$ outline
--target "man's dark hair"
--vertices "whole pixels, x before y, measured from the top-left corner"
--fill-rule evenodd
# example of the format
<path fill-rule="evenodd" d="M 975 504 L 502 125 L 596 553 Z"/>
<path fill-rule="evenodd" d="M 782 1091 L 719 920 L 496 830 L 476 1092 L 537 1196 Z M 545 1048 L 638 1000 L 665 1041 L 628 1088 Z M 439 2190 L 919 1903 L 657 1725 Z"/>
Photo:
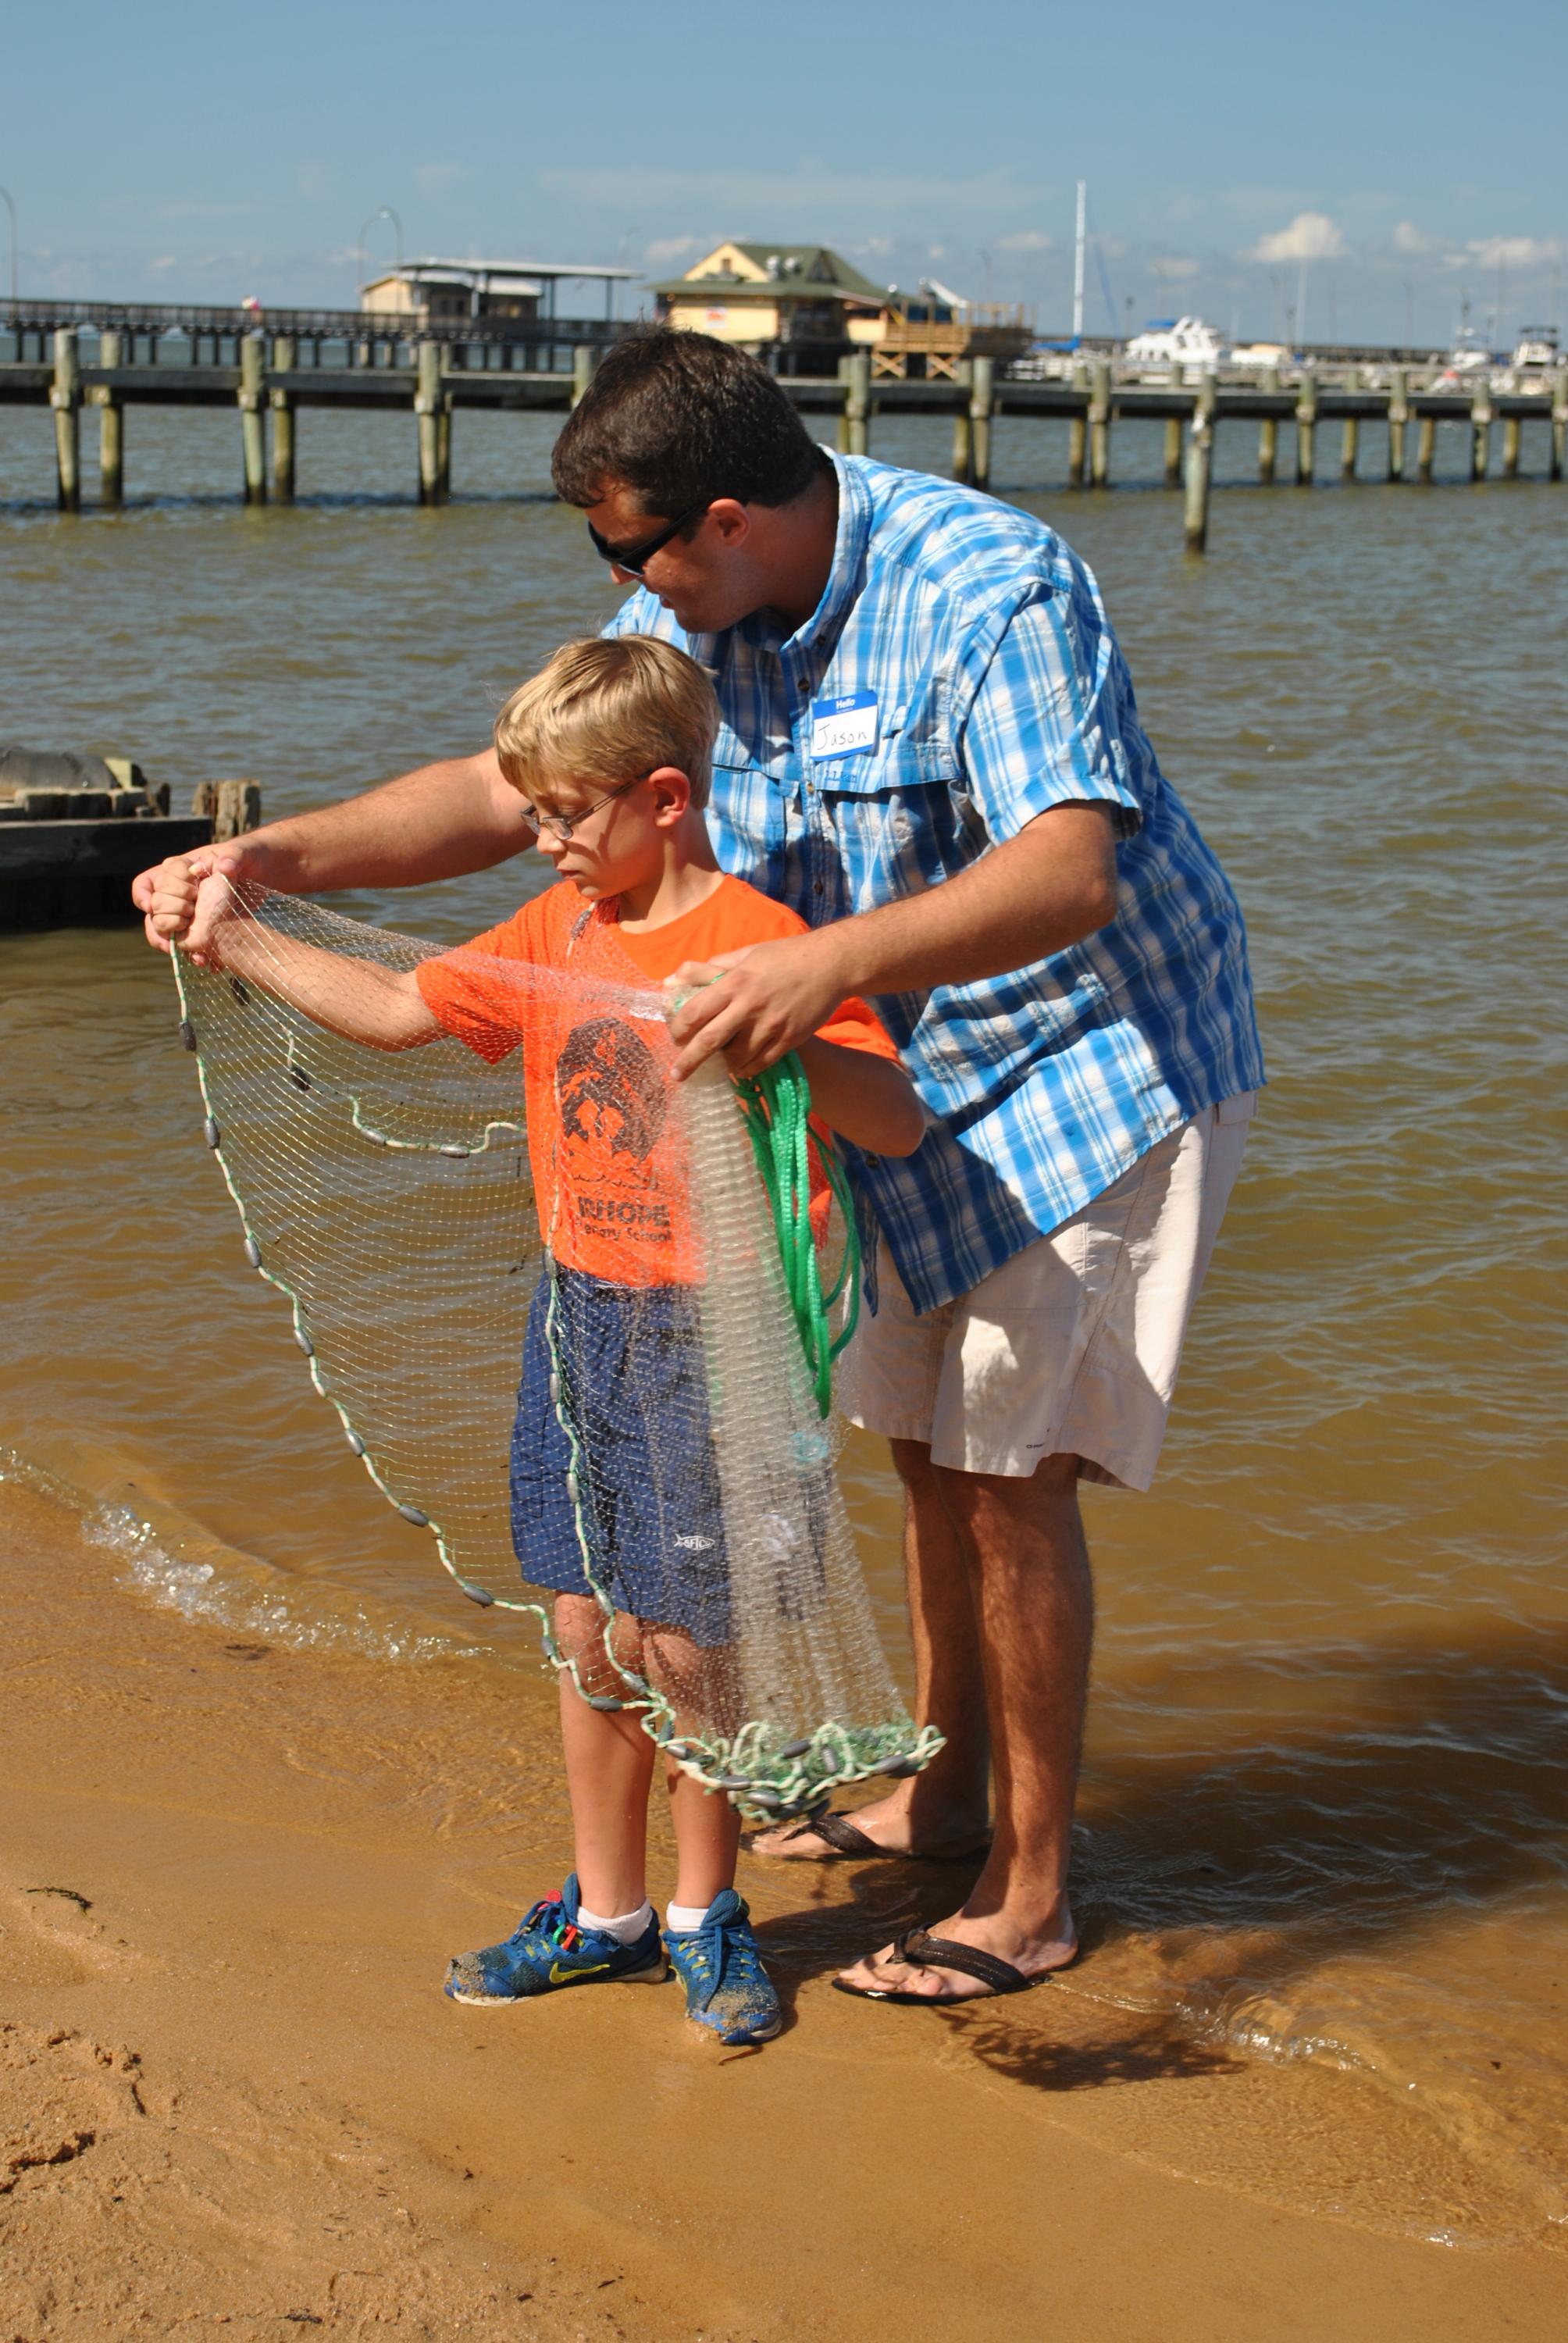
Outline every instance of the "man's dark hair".
<path fill-rule="evenodd" d="M 638 334 L 612 347 L 554 446 L 551 477 L 562 500 L 582 508 L 598 502 L 613 481 L 635 489 L 648 517 L 670 518 L 722 497 L 771 508 L 789 502 L 809 487 L 821 460 L 819 450 L 777 382 L 758 361 L 734 347 L 697 333 L 659 328 Z"/>

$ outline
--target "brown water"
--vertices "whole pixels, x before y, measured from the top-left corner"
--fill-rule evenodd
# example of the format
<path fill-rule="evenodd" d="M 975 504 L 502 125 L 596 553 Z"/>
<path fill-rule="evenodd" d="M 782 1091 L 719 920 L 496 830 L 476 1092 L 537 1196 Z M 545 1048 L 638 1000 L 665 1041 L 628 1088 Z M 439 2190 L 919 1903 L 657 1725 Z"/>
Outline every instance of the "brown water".
<path fill-rule="evenodd" d="M 1100 572 L 1159 751 L 1232 872 L 1248 912 L 1272 1081 L 1191 1345 L 1161 1477 L 1150 1498 L 1091 1497 L 1103 1609 L 1079 1866 L 1094 1947 L 1081 1988 L 1216 2049 L 1314 2065 L 1383 2092 L 1388 2130 L 1356 2154 L 1400 2171 L 1385 2199 L 1428 2233 L 1473 2241 L 1567 2220 L 1568 1593 L 1563 1565 L 1562 1336 L 1553 1309 L 1563 1256 L 1562 806 L 1568 758 L 1568 504 L 1548 486 L 1220 495 L 1207 565 L 1182 562 L 1174 501 L 1155 492 L 1068 497 L 1052 434 L 999 432 L 999 486 L 1059 523 Z M 52 1474 L 142 1593 L 298 1641 L 368 1644 L 392 1664 L 457 1650 L 477 1669 L 526 1663 L 522 1636 L 488 1635 L 370 1490 L 308 1384 L 280 1302 L 245 1271 L 235 1218 L 201 1141 L 191 1062 L 175 1045 L 172 981 L 128 930 L 0 938 L 0 1431 L 16 1475 Z M 254 774 L 276 814 L 483 738 L 493 701 L 565 634 L 600 621 L 613 601 L 572 518 L 546 498 L 547 422 L 460 417 L 454 507 L 422 515 L 407 503 L 412 429 L 367 418 L 307 418 L 296 511 L 246 515 L 231 502 L 236 454 L 229 419 L 135 414 L 126 513 L 62 521 L 49 510 L 45 421 L 11 413 L 0 436 L 0 600 L 7 735 L 35 745 L 129 750 L 180 796 L 206 774 Z M 342 898 L 345 910 L 445 939 L 474 931 L 539 881 L 521 869 L 400 898 Z M 895 1502 L 874 1443 L 852 1451 L 853 1492 L 885 1615 L 896 1628 Z M 1278 2192 L 1337 2209 L 1323 2158 L 1280 2157 Z M 940 426 L 883 432 L 879 454 L 940 466 Z M 1151 476 L 1159 447 L 1129 429 L 1117 447 Z"/>

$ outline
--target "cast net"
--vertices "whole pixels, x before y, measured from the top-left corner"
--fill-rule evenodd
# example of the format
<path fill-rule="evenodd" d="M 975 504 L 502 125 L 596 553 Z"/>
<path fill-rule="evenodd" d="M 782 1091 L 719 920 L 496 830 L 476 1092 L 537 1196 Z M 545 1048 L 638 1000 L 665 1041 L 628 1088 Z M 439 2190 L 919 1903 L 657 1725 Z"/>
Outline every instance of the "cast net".
<path fill-rule="evenodd" d="M 248 1262 L 286 1298 L 310 1375 L 377 1488 L 474 1602 L 534 1612 L 548 1655 L 597 1706 L 628 1707 L 682 1768 L 762 1815 L 809 1810 L 839 1783 L 919 1768 L 940 1744 L 905 1714 L 882 1651 L 837 1476 L 838 1426 L 826 1407 L 827 1363 L 856 1289 L 853 1221 L 805 1146 L 803 1080 L 787 1071 L 743 1101 L 719 1062 L 680 1085 L 670 1080 L 669 1004 L 615 940 L 613 919 L 585 908 L 550 967 L 436 946 L 347 920 L 298 898 L 228 890 L 210 966 L 176 956 L 183 1041 L 196 1054 L 210 1145 L 239 1212 Z"/>

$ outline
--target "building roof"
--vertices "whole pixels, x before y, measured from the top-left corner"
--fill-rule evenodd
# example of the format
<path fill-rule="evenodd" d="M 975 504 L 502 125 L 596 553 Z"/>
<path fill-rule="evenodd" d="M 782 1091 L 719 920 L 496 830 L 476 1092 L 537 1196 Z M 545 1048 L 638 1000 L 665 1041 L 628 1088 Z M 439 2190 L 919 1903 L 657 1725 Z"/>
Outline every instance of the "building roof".
<path fill-rule="evenodd" d="M 505 280 L 584 278 L 628 281 L 638 277 L 634 269 L 594 264 L 548 264 L 528 260 L 429 257 L 403 261 L 382 270 L 368 282 L 377 285 L 396 279 L 443 283 L 469 283 L 482 278 L 498 287 Z"/>
<path fill-rule="evenodd" d="M 834 297 L 880 307 L 890 298 L 890 288 L 873 283 L 829 247 L 811 244 L 781 244 L 728 240 L 682 277 L 659 283 L 651 289 L 665 298 L 699 293 L 704 288 L 795 299 Z M 742 270 L 712 271 L 709 264 L 722 253 L 739 254 L 754 274 Z"/>

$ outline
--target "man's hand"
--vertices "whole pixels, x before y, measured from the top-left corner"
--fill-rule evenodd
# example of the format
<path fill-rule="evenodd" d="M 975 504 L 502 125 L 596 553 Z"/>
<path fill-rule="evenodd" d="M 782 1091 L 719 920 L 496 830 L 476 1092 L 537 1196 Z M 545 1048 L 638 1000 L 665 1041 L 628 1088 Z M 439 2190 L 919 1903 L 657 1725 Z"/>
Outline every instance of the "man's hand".
<path fill-rule="evenodd" d="M 783 939 L 717 955 L 712 962 L 689 963 L 678 972 L 678 981 L 701 987 L 671 1018 L 671 1031 L 678 1051 L 673 1069 L 676 1080 L 684 1080 L 709 1057 L 722 1051 L 731 1074 L 738 1079 L 760 1073 L 816 1032 L 829 1020 L 851 989 L 842 980 L 830 929 Z"/>
<path fill-rule="evenodd" d="M 203 847 L 170 859 L 138 875 L 132 884 L 133 903 L 143 912 L 146 939 L 152 947 L 166 953 L 176 941 L 186 957 L 198 965 L 206 965 L 206 950 L 227 900 L 226 889 L 204 885 L 216 875 L 236 886 L 242 878 L 257 878 L 242 843 Z"/>

